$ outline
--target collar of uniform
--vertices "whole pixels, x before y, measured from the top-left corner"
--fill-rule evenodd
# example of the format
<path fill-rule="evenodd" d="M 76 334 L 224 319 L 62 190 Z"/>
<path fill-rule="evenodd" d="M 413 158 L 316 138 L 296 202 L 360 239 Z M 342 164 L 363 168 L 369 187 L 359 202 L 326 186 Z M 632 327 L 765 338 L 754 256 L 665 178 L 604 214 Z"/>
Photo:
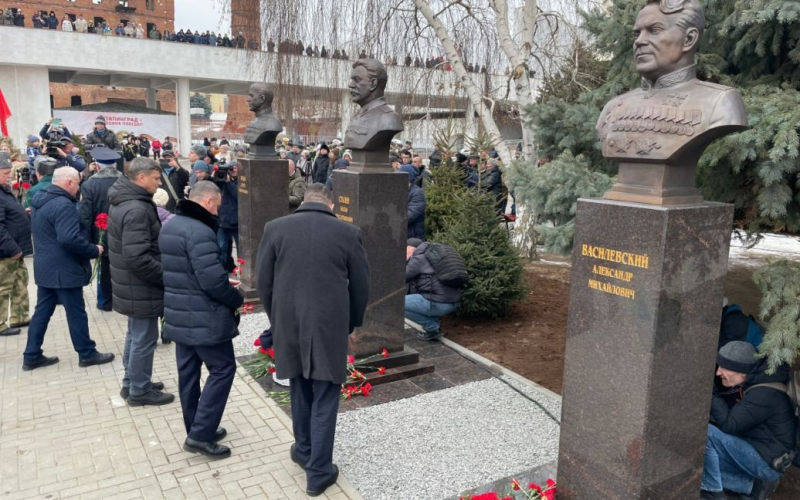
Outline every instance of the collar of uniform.
<path fill-rule="evenodd" d="M 368 103 L 361 108 L 358 114 L 359 116 L 364 114 L 373 109 L 383 105 L 386 105 L 387 103 L 384 97 L 379 97 Z"/>
<path fill-rule="evenodd" d="M 690 80 L 696 78 L 696 65 L 693 65 L 683 68 L 658 78 L 656 82 L 654 83 L 642 77 L 642 90 L 647 91 L 653 91 L 671 87 Z"/>

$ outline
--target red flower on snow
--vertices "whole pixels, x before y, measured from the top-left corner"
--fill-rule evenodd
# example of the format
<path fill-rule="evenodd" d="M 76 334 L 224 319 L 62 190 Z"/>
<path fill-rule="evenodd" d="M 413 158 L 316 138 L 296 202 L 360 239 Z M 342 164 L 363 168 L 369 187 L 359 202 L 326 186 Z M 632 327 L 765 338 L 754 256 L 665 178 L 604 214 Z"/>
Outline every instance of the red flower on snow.
<path fill-rule="evenodd" d="M 94 225 L 99 229 L 102 231 L 106 231 L 108 226 L 108 215 L 105 213 L 101 213 L 97 215 Z"/>
<path fill-rule="evenodd" d="M 383 358 L 387 358 L 389 355 L 389 353 L 387 349 L 383 349 L 381 352 L 381 354 Z"/>
<path fill-rule="evenodd" d="M 380 375 L 384 375 L 386 372 L 386 368 L 382 366 L 380 368 L 379 366 L 378 372 Z"/>
<path fill-rule="evenodd" d="M 259 338 L 258 336 L 255 340 L 253 345 L 257 347 L 261 346 L 260 336 Z"/>

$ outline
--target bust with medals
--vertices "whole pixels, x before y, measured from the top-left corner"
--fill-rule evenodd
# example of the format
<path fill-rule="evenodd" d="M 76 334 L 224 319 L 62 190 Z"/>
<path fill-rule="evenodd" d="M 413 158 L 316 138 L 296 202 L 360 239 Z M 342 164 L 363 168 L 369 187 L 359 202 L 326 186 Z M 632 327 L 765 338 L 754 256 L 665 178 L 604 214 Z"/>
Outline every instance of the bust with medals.
<path fill-rule="evenodd" d="M 246 100 L 251 111 L 255 113 L 255 118 L 247 127 L 245 133 L 245 142 L 249 144 L 251 157 L 256 159 L 275 158 L 275 140 L 278 134 L 282 132 L 283 128 L 280 122 L 272 111 L 272 103 L 275 96 L 266 83 L 254 83 L 250 88 Z"/>
<path fill-rule="evenodd" d="M 642 77 L 641 87 L 620 96 L 607 103 L 597 124 L 604 156 L 619 161 L 618 181 L 604 197 L 608 199 L 660 205 L 682 205 L 702 202 L 702 197 L 695 187 L 695 173 L 699 158 L 711 142 L 726 135 L 743 130 L 747 127 L 747 112 L 737 89 L 698 80 L 694 57 L 705 27 L 704 7 L 696 0 L 650 0 L 639 13 L 634 28 L 634 60 L 637 71 Z"/>
<path fill-rule="evenodd" d="M 387 161 L 387 157 L 392 138 L 404 129 L 401 118 L 386 102 L 384 94 L 388 78 L 386 69 L 380 61 L 373 59 L 360 59 L 353 63 L 349 87 L 353 102 L 360 105 L 360 110 L 351 120 L 344 136 L 345 147 L 352 150 L 353 155 L 350 170 L 357 171 L 392 171 Z"/>

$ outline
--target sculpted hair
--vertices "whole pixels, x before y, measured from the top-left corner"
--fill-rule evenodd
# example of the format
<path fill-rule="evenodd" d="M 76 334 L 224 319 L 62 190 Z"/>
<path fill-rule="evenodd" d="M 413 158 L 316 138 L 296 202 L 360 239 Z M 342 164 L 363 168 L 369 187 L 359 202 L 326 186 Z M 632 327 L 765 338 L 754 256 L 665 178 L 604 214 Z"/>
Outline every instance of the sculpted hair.
<path fill-rule="evenodd" d="M 203 180 L 197 182 L 190 190 L 189 199 L 194 202 L 198 202 L 203 201 L 211 197 L 221 196 L 221 190 L 212 182 Z"/>
<path fill-rule="evenodd" d="M 679 16 L 676 24 L 685 31 L 693 27 L 697 29 L 701 38 L 705 28 L 705 22 L 704 7 L 700 4 L 698 0 L 648 0 L 648 4 L 658 4 L 662 13 L 669 15 L 675 15 Z"/>
<path fill-rule="evenodd" d="M 328 205 L 332 203 L 331 191 L 323 184 L 319 183 L 314 183 L 307 187 L 304 197 L 303 202 L 319 202 Z"/>
<path fill-rule="evenodd" d="M 135 180 L 140 175 L 146 175 L 153 171 L 160 171 L 159 164 L 154 160 L 144 157 L 138 157 L 132 161 L 128 169 L 128 179 Z"/>
<path fill-rule="evenodd" d="M 370 79 L 375 77 L 378 81 L 377 86 L 377 90 L 384 91 L 388 81 L 388 75 L 385 66 L 379 61 L 375 59 L 359 59 L 353 63 L 352 68 L 354 69 L 360 66 L 365 68 Z"/>

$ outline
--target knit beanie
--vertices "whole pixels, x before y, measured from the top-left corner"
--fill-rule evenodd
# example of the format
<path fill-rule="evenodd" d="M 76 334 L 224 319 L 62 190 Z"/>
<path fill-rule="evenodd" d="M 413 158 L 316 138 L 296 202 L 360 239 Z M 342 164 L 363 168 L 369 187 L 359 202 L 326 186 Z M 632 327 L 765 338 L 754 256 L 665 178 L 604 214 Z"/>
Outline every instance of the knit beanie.
<path fill-rule="evenodd" d="M 206 172 L 210 172 L 209 171 L 208 163 L 207 165 L 204 160 L 197 160 L 199 161 L 195 162 L 192 168 L 193 170 L 197 170 Z"/>
<path fill-rule="evenodd" d="M 755 348 L 750 343 L 742 341 L 732 341 L 721 348 L 718 353 L 717 360 L 717 364 L 724 369 L 743 374 L 749 374 L 752 369 L 758 364 Z"/>
<path fill-rule="evenodd" d="M 195 153 L 198 157 L 203 158 L 205 157 L 207 153 L 205 147 L 200 145 L 195 145 L 190 148 L 191 151 Z"/>
<path fill-rule="evenodd" d="M 158 188 L 156 192 L 153 196 L 153 200 L 156 205 L 160 207 L 164 207 L 168 204 L 169 200 L 169 195 L 164 189 Z"/>
<path fill-rule="evenodd" d="M 105 126 L 106 125 L 106 121 L 103 115 L 99 115 L 95 120 L 95 124 L 97 124 L 99 123 Z"/>

